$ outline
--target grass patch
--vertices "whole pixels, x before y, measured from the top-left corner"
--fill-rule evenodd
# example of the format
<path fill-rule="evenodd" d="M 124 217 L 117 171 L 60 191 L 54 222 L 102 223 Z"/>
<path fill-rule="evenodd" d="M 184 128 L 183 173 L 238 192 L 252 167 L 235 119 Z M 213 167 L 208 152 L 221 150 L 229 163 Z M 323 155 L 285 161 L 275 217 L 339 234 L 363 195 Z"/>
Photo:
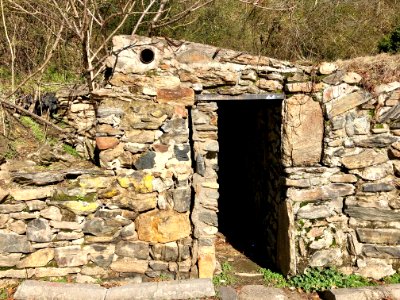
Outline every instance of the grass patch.
<path fill-rule="evenodd" d="M 272 271 L 268 269 L 261 268 L 260 270 L 259 268 L 260 273 L 263 274 L 263 278 L 265 282 L 266 285 L 272 287 L 277 287 L 279 288 L 288 287 L 288 283 L 287 281 L 282 274 L 277 273 Z"/>
<path fill-rule="evenodd" d="M 6 289 L 0 289 L 0 300 L 4 300 L 8 299 L 8 293 Z"/>
<path fill-rule="evenodd" d="M 400 273 L 396 273 L 390 276 L 384 277 L 383 280 L 386 284 L 399 284 L 400 282 Z"/>
<path fill-rule="evenodd" d="M 222 267 L 222 272 L 219 274 L 213 277 L 213 284 L 216 286 L 227 285 L 231 285 L 235 283 L 236 282 L 236 278 L 234 277 L 232 267 L 228 262 L 224 262 L 221 267 Z"/>
<path fill-rule="evenodd" d="M 41 126 L 41 125 L 36 122 L 31 118 L 27 116 L 22 116 L 20 119 L 21 123 L 26 127 L 30 128 L 31 131 L 36 140 L 40 142 L 45 142 L 46 140 L 46 136 Z"/>
<path fill-rule="evenodd" d="M 283 275 L 271 271 L 267 269 L 260 269 L 260 273 L 262 273 L 266 285 L 280 288 L 287 287 L 294 287 L 298 289 L 301 289 L 306 292 L 323 291 L 332 288 L 351 288 L 367 286 L 376 285 L 376 282 L 358 275 L 346 275 L 333 268 L 307 268 L 304 274 L 300 274 L 287 279 Z M 400 275 L 393 277 L 386 279 L 393 282 L 390 283 L 396 283 L 400 282 Z"/>
<path fill-rule="evenodd" d="M 68 276 L 56 277 L 44 277 L 40 280 L 51 282 L 64 283 L 69 283 L 73 282 L 72 278 L 71 277 L 67 275 Z"/>
<path fill-rule="evenodd" d="M 342 288 L 349 288 L 360 287 L 364 286 L 375 285 L 375 283 L 368 279 L 358 275 L 346 275 L 340 272 L 334 268 L 309 268 L 302 274 L 290 278 L 288 282 L 290 286 L 295 286 L 293 287 L 300 288 L 306 292 L 317 291 L 322 291 L 333 287 Z"/>
<path fill-rule="evenodd" d="M 11 147 L 4 153 L 4 157 L 7 159 L 12 159 L 16 157 L 17 155 L 17 153 L 15 149 Z"/>
<path fill-rule="evenodd" d="M 374 125 L 374 128 L 377 129 L 383 129 L 384 127 L 384 125 L 380 123 L 378 123 Z"/>
<path fill-rule="evenodd" d="M 67 153 L 75 157 L 80 157 L 80 156 L 76 149 L 70 145 L 66 144 L 63 144 L 63 150 Z"/>

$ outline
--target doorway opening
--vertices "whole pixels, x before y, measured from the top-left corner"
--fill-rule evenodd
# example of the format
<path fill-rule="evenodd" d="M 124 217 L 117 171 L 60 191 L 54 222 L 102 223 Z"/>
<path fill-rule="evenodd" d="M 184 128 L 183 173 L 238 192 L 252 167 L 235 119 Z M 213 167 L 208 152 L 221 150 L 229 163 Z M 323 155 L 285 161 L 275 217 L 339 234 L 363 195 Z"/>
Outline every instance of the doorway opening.
<path fill-rule="evenodd" d="M 219 189 L 220 194 L 218 206 L 219 231 L 233 247 L 261 267 L 279 270 L 277 255 L 279 207 L 285 197 L 284 185 L 281 181 L 283 170 L 281 162 L 281 148 L 282 100 L 254 100 L 252 101 L 218 101 L 218 108 L 219 169 L 218 173 Z"/>

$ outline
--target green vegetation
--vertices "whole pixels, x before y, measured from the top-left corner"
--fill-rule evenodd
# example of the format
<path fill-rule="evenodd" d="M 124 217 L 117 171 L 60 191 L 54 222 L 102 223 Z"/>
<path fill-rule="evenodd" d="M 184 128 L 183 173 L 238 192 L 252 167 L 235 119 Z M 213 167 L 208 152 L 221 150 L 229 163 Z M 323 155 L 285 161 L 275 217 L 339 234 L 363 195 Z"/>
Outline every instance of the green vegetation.
<path fill-rule="evenodd" d="M 259 271 L 263 274 L 263 277 L 266 285 L 269 286 L 281 288 L 286 287 L 288 287 L 288 283 L 286 279 L 283 276 L 283 275 L 272 271 L 268 269 L 261 268 Z"/>
<path fill-rule="evenodd" d="M 80 156 L 76 149 L 70 145 L 66 144 L 63 144 L 63 150 L 67 153 L 75 157 L 79 158 Z"/>
<path fill-rule="evenodd" d="M 63 276 L 61 277 L 43 277 L 43 281 L 55 282 L 62 283 L 69 283 L 71 282 L 71 278 L 67 276 Z"/>
<path fill-rule="evenodd" d="M 222 267 L 222 272 L 219 274 L 213 277 L 213 283 L 215 286 L 228 285 L 234 284 L 236 282 L 236 278 L 234 277 L 232 267 L 228 262 L 224 262 L 221 267 Z"/>
<path fill-rule="evenodd" d="M 208 44 L 216 46 L 289 60 L 307 59 L 317 61 L 371 55 L 381 52 L 398 52 L 400 48 L 400 1 L 373 1 L 365 0 L 343 1 L 317 1 L 313 0 L 295 1 L 272 0 L 259 2 L 267 9 L 256 7 L 244 1 L 234 0 L 214 1 L 188 14 L 183 13 L 198 1 L 169 1 L 156 27 L 152 25 L 151 18 L 160 6 L 159 2 L 151 7 L 151 12 L 141 15 L 144 8 L 139 2 L 132 10 L 136 12 L 130 15 L 119 29 L 116 34 L 131 34 L 133 29 L 137 27 L 137 33 L 143 35 L 158 35 Z M 0 65 L 0 84 L 10 85 L 11 65 L 15 67 L 15 80 L 17 84 L 42 63 L 53 43 L 62 18 L 59 10 L 42 0 L 27 0 L 15 5 L 9 1 L 4 3 L 5 22 L 0 25 L 0 32 L 7 30 L 11 38 L 11 45 L 4 34 L 0 36 Z M 82 54 L 80 35 L 75 32 L 76 28 L 65 27 L 62 35 L 63 45 L 58 44 L 47 66 L 28 83 L 36 86 L 42 82 L 63 82 L 82 81 L 85 74 L 83 66 L 84 55 Z M 103 44 L 103 39 L 117 28 L 121 20 L 121 11 L 128 1 L 93 1 L 91 14 L 95 15 L 100 14 L 106 22 L 98 26 L 93 25 L 89 39 L 92 52 Z M 24 7 L 35 7 L 38 13 L 34 15 L 22 13 Z M 77 1 L 78 13 L 82 20 L 85 10 Z M 65 7 L 68 1 L 60 0 L 60 7 Z M 98 56 L 106 55 L 108 44 Z M 178 22 L 167 22 L 175 16 L 185 16 L 174 19 Z M 13 47 L 13 58 L 10 52 L 10 47 Z M 139 20 L 145 21 L 138 25 Z M 67 22 L 71 25 L 74 20 Z"/>
<path fill-rule="evenodd" d="M 263 274 L 266 285 L 278 287 L 288 287 L 292 286 L 296 288 L 304 290 L 305 292 L 318 291 L 322 291 L 333 287 L 342 288 L 350 288 L 375 285 L 376 283 L 368 279 L 358 275 L 347 275 L 343 274 L 334 268 L 309 268 L 302 274 L 297 275 L 286 280 L 281 274 L 273 272 L 267 269 L 260 269 L 260 272 Z M 387 279 L 390 280 L 400 280 L 400 274 L 399 277 Z"/>
<path fill-rule="evenodd" d="M 389 34 L 383 37 L 380 41 L 378 45 L 379 50 L 380 52 L 384 52 L 395 53 L 400 52 L 400 25 L 399 25 Z"/>
<path fill-rule="evenodd" d="M 82 194 L 74 195 L 70 195 L 60 192 L 54 194 L 52 200 L 55 201 L 80 201 L 87 202 L 91 203 L 96 201 L 97 199 L 97 194 L 95 193 Z"/>
<path fill-rule="evenodd" d="M 390 276 L 384 277 L 383 280 L 386 284 L 399 284 L 400 282 L 400 273 L 396 273 Z"/>
<path fill-rule="evenodd" d="M 195 13 L 191 18 L 193 22 L 185 26 L 167 27 L 160 30 L 161 35 L 165 34 L 171 37 L 210 44 L 220 47 L 227 48 L 289 60 L 307 59 L 314 60 L 335 60 L 339 58 L 349 58 L 368 55 L 373 55 L 379 52 L 378 43 L 388 32 L 392 32 L 399 23 L 400 2 L 387 1 L 373 2 L 366 0 L 344 1 L 316 1 L 312 0 L 298 1 L 282 1 L 278 0 L 264 1 L 270 8 L 279 7 L 290 7 L 285 10 L 265 10 L 241 3 L 235 0 L 216 1 Z"/>
<path fill-rule="evenodd" d="M 168 281 L 172 280 L 172 278 L 166 274 L 165 273 L 161 273 L 156 279 L 156 281 Z"/>
<path fill-rule="evenodd" d="M 8 295 L 9 297 L 7 290 L 5 289 L 0 289 L 0 300 L 5 300 L 9 298 Z"/>
<path fill-rule="evenodd" d="M 63 69 L 59 66 L 58 66 L 54 63 L 49 66 L 48 66 L 43 75 L 42 79 L 44 82 L 61 83 L 75 82 L 79 80 L 79 77 L 74 73 L 70 70 L 66 69 Z"/>
<path fill-rule="evenodd" d="M 8 150 L 4 153 L 4 158 L 8 159 L 12 159 L 16 157 L 17 156 L 17 152 L 16 151 L 12 146 L 13 145 L 9 145 L 9 146 Z"/>
<path fill-rule="evenodd" d="M 21 123 L 26 127 L 30 128 L 31 131 L 36 140 L 40 142 L 45 142 L 46 140 L 46 136 L 42 129 L 41 125 L 36 122 L 31 118 L 27 116 L 22 116 L 20 119 Z"/>
<path fill-rule="evenodd" d="M 351 287 L 359 287 L 371 285 L 374 285 L 375 283 L 361 276 L 357 275 L 347 275 L 343 274 L 334 268 L 308 268 L 305 273 L 292 277 L 288 282 L 289 285 L 298 288 L 300 288 L 307 292 L 314 291 L 320 291 L 328 289 L 334 287 L 340 288 Z"/>

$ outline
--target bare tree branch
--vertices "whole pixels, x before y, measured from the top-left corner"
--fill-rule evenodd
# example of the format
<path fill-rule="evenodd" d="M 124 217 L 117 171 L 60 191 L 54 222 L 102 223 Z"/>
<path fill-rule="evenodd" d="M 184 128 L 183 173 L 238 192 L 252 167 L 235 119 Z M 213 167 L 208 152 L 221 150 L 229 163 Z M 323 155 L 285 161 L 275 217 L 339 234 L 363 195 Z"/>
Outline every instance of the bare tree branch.
<path fill-rule="evenodd" d="M 177 22 L 181 20 L 193 12 L 215 1 L 216 0 L 208 0 L 203 3 L 201 3 L 201 0 L 195 2 L 192 6 L 170 18 L 164 22 L 163 22 L 159 24 L 153 24 L 153 28 L 157 28 L 164 27 Z"/>
<path fill-rule="evenodd" d="M 64 23 L 62 23 L 59 29 L 58 33 L 54 42 L 47 56 L 42 64 L 33 72 L 28 76 L 21 82 L 20 82 L 18 86 L 13 89 L 5 98 L 9 98 L 13 95 L 33 77 L 40 72 L 46 67 L 53 55 L 61 39 L 61 36 L 64 29 Z"/>
<path fill-rule="evenodd" d="M 10 50 L 11 60 L 11 85 L 13 90 L 14 90 L 15 84 L 15 53 L 13 44 L 10 39 L 8 32 L 5 16 L 4 11 L 4 7 L 3 0 L 0 0 L 0 6 L 2 19 L 4 30 L 5 36 Z"/>
<path fill-rule="evenodd" d="M 240 2 L 251 5 L 260 9 L 266 10 L 279 11 L 288 11 L 293 10 L 296 6 L 296 4 L 290 6 L 286 4 L 286 5 L 281 4 L 281 6 L 272 6 L 263 3 L 263 0 L 256 0 L 252 1 L 248 0 L 239 0 Z M 315 5 L 318 3 L 317 0 Z"/>
<path fill-rule="evenodd" d="M 156 1 L 157 0 L 151 0 L 148 6 L 147 7 L 140 16 L 134 28 L 131 33 L 131 35 L 134 35 L 138 29 L 142 22 L 144 18 L 148 13 Z"/>
<path fill-rule="evenodd" d="M 15 109 L 27 115 L 28 115 L 41 123 L 49 126 L 55 129 L 60 132 L 64 132 L 64 130 L 55 124 L 51 122 L 50 122 L 43 118 L 27 110 L 20 106 L 16 105 L 4 100 L 0 99 L 0 103 L 2 106 L 10 108 Z"/>

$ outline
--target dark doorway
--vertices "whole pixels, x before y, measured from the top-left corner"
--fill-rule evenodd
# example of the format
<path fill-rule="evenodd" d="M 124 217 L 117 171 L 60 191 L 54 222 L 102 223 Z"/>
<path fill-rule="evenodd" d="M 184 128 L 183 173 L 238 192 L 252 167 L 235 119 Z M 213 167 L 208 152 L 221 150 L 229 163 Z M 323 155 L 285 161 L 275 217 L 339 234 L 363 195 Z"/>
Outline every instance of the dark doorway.
<path fill-rule="evenodd" d="M 278 218 L 279 205 L 284 197 L 284 191 L 281 182 L 282 167 L 281 162 L 281 109 L 282 101 L 276 100 L 259 100 L 247 101 L 218 101 L 218 136 L 220 148 L 219 157 L 219 189 L 220 193 L 219 204 L 219 230 L 233 247 L 261 266 L 276 269 Z"/>

